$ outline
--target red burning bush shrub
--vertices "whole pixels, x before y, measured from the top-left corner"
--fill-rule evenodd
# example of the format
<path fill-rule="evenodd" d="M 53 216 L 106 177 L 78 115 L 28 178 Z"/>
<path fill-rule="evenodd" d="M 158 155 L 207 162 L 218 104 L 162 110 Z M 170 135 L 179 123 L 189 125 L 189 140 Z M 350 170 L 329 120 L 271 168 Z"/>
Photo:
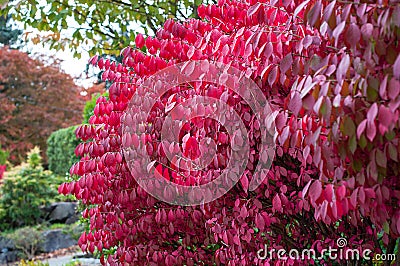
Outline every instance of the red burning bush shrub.
<path fill-rule="evenodd" d="M 83 159 L 71 168 L 71 173 L 80 176 L 79 180 L 61 185 L 59 191 L 65 194 L 73 194 L 89 206 L 82 215 L 90 219 L 90 232 L 82 235 L 79 242 L 82 249 L 91 252 L 116 247 L 116 252 L 106 258 L 102 256 L 103 263 L 117 264 L 121 263 L 159 265 L 205 264 L 252 265 L 271 262 L 269 258 L 264 261 L 257 257 L 257 251 L 267 245 L 270 249 L 313 248 L 320 252 L 323 248 L 336 247 L 338 237 L 347 238 L 346 248 L 392 253 L 400 234 L 399 132 L 400 80 L 400 6 L 393 1 L 356 3 L 333 1 L 255 1 L 245 2 L 220 0 L 217 5 L 199 6 L 198 13 L 202 20 L 190 19 L 182 24 L 169 19 L 154 37 L 136 36 L 136 47 L 122 50 L 123 64 L 95 57 L 90 61 L 104 71 L 102 79 L 114 82 L 110 89 L 110 100 L 99 98 L 89 125 L 80 126 L 75 133 L 85 142 L 76 147 L 76 154 Z M 206 60 L 211 63 L 220 62 L 238 69 L 258 85 L 269 102 L 275 115 L 276 137 L 276 154 L 269 172 L 263 176 L 263 183 L 254 191 L 247 190 L 263 151 L 259 149 L 260 123 L 242 100 L 226 88 L 200 82 L 175 87 L 155 103 L 145 128 L 147 134 L 131 141 L 145 143 L 149 154 L 157 163 L 155 174 L 177 182 L 176 170 L 167 163 L 160 139 L 160 124 L 170 109 L 169 105 L 186 101 L 198 94 L 225 100 L 236 110 L 249 132 L 250 157 L 243 175 L 233 189 L 217 200 L 195 207 L 169 205 L 149 195 L 136 181 L 130 172 L 123 151 L 121 118 L 136 90 L 153 74 L 167 67 L 187 60 Z M 202 177 L 221 170 L 229 159 L 229 143 L 231 139 L 217 123 L 193 120 L 183 126 L 182 135 L 189 134 L 184 145 L 197 146 L 202 131 L 217 143 L 219 148 L 216 159 L 203 174 L 189 172 L 187 178 Z M 297 264 L 328 263 L 326 258 L 298 260 Z M 183 149 L 186 156 L 196 158 L 193 149 Z M 293 265 L 297 261 L 289 258 L 286 262 Z M 139 106 L 147 103 L 144 96 Z M 137 49 L 146 47 L 146 54 Z"/>

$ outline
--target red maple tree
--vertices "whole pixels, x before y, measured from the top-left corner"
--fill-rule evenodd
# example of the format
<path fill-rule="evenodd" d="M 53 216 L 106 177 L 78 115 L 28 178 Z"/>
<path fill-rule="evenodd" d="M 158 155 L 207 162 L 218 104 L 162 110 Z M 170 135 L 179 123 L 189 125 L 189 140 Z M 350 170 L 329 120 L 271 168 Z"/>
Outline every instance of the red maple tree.
<path fill-rule="evenodd" d="M 10 151 L 10 155 L 9 160 L 14 163 L 19 162 L 24 157 L 26 152 L 35 146 L 39 146 L 43 153 L 43 157 L 46 149 L 46 141 L 49 135 L 54 131 L 61 128 L 81 123 L 81 114 L 85 101 L 80 95 L 81 88 L 77 86 L 69 75 L 62 73 L 57 65 L 49 66 L 45 66 L 43 62 L 30 58 L 27 54 L 20 51 L 4 47 L 0 49 L 0 102 L 1 106 L 0 111 L 0 141 L 2 148 Z"/>

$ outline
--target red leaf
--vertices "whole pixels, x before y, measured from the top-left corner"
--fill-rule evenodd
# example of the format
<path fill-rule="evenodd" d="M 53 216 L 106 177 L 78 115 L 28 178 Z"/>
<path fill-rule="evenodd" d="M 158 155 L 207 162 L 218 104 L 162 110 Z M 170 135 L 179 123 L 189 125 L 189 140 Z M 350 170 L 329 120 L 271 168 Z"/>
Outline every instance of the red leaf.
<path fill-rule="evenodd" d="M 343 186 L 339 186 L 336 190 L 335 192 L 337 193 L 335 193 L 338 201 L 339 199 L 340 201 L 345 197 L 346 193 L 346 187 L 342 185 Z"/>
<path fill-rule="evenodd" d="M 329 184 L 325 187 L 324 192 L 324 196 L 327 201 L 331 202 L 333 199 L 333 185 L 331 184 Z"/>
<path fill-rule="evenodd" d="M 400 218 L 398 218 L 396 224 L 398 233 L 400 234 Z"/>
<path fill-rule="evenodd" d="M 247 193 L 249 185 L 249 181 L 246 174 L 243 174 L 243 175 L 240 180 L 242 186 L 245 192 L 246 191 Z"/>
<path fill-rule="evenodd" d="M 255 223 L 256 227 L 262 231 L 263 229 L 264 231 L 265 226 L 265 222 L 263 216 L 259 213 L 257 213 L 255 219 Z"/>
<path fill-rule="evenodd" d="M 145 40 L 142 34 L 140 34 L 140 33 L 136 35 L 135 41 L 136 47 L 138 47 L 140 49 L 144 46 L 145 42 Z"/>

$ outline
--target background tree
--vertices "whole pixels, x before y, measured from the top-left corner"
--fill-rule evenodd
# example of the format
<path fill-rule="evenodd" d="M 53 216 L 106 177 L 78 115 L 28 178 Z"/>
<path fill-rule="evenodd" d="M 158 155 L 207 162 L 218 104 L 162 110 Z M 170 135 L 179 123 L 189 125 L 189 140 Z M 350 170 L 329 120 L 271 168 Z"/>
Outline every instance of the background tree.
<path fill-rule="evenodd" d="M 0 16 L 0 43 L 1 43 L 8 46 L 13 46 L 18 43 L 19 38 L 22 33 L 22 30 L 15 28 L 14 30 L 11 19 L 11 15 L 3 15 L 5 16 Z"/>
<path fill-rule="evenodd" d="M 37 145 L 42 151 L 46 151 L 46 141 L 52 132 L 61 128 L 77 124 L 81 122 L 81 114 L 85 101 L 80 95 L 81 89 L 76 86 L 72 78 L 68 75 L 61 72 L 57 66 L 45 66 L 41 61 L 32 59 L 25 53 L 15 50 L 11 50 L 7 48 L 0 48 L 0 102 L 1 106 L 0 111 L 0 142 L 3 148 L 10 151 L 10 161 L 15 163 L 21 160 L 18 156 L 23 156 L 30 149 Z"/>
<path fill-rule="evenodd" d="M 203 1 L 175 0 L 141 1 L 133 0 L 121 0 L 93 1 L 89 2 L 84 0 L 73 1 L 61 0 L 43 2 L 38 0 L 32 1 L 24 1 L 16 0 L 10 2 L 0 13 L 1 14 L 12 14 L 14 19 L 41 31 L 48 31 L 53 32 L 40 40 L 50 43 L 51 48 L 59 49 L 63 49 L 67 46 L 71 47 L 75 52 L 75 56 L 79 58 L 80 54 L 76 49 L 84 44 L 89 47 L 90 54 L 99 53 L 117 54 L 122 48 L 131 44 L 136 34 L 135 29 L 142 28 L 148 33 L 155 33 L 158 27 L 168 18 L 184 19 L 197 16 L 193 11 Z M 74 34 L 69 38 L 60 38 L 60 32 L 66 29 L 72 29 Z M 40 38 L 34 37 L 34 41 L 39 41 Z"/>

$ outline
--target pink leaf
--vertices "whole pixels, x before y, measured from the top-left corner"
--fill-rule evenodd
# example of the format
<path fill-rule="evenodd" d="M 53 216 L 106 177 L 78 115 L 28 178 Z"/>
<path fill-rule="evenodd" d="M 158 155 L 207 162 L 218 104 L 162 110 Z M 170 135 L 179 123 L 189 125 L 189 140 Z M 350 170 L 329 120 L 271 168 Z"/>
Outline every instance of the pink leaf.
<path fill-rule="evenodd" d="M 281 73 L 285 73 L 291 68 L 293 61 L 293 59 L 292 54 L 289 54 L 285 56 L 282 60 L 280 64 Z"/>
<path fill-rule="evenodd" d="M 299 13 L 305 9 L 305 7 L 309 2 L 309 0 L 308 0 L 306 1 L 305 1 L 298 5 L 294 12 L 293 17 L 296 17 Z"/>
<path fill-rule="evenodd" d="M 357 138 L 360 139 L 360 137 L 364 131 L 366 127 L 367 123 L 367 120 L 365 119 L 358 125 L 357 130 Z"/>
<path fill-rule="evenodd" d="M 394 77 L 398 79 L 399 81 L 400 77 L 400 53 L 397 57 L 397 58 L 393 66 L 393 73 Z"/>
<path fill-rule="evenodd" d="M 321 216 L 322 220 L 325 220 L 327 213 L 328 202 L 325 200 L 324 200 L 321 206 Z"/>
<path fill-rule="evenodd" d="M 250 17 L 257 13 L 260 9 L 262 7 L 262 3 L 258 2 L 258 3 L 250 7 L 247 12 L 247 16 Z"/>
<path fill-rule="evenodd" d="M 342 59 L 340 62 L 336 72 L 336 74 L 338 82 L 341 82 L 343 78 L 346 74 L 350 65 L 350 58 L 348 54 L 346 54 Z"/>
<path fill-rule="evenodd" d="M 277 211 L 281 212 L 283 209 L 282 210 L 282 205 L 281 200 L 278 194 L 277 193 L 273 199 L 273 208 L 276 212 Z"/>
<path fill-rule="evenodd" d="M 366 134 L 368 139 L 372 142 L 375 137 L 376 133 L 376 127 L 374 122 L 368 122 L 367 125 L 367 129 Z"/>
<path fill-rule="evenodd" d="M 368 24 L 364 24 L 361 28 L 361 32 L 364 39 L 367 40 L 371 37 L 373 30 L 373 25 L 370 23 L 366 23 Z"/>
<path fill-rule="evenodd" d="M 310 26 L 314 26 L 318 19 L 321 15 L 321 6 L 322 6 L 320 1 L 317 1 L 311 9 L 307 14 L 307 19 Z"/>
<path fill-rule="evenodd" d="M 354 207 L 358 206 L 357 205 L 357 200 L 358 188 L 354 190 L 350 198 L 350 202 L 353 206 Z"/>
<path fill-rule="evenodd" d="M 324 11 L 324 13 L 323 17 L 325 21 L 328 21 L 331 16 L 333 11 L 336 4 L 336 0 L 334 1 L 333 1 L 328 5 L 326 7 Z"/>
<path fill-rule="evenodd" d="M 381 98 L 386 99 L 387 99 L 387 93 L 388 75 L 385 75 L 385 76 L 380 85 L 379 90 L 379 94 Z"/>
<path fill-rule="evenodd" d="M 268 76 L 268 82 L 271 87 L 272 87 L 276 80 L 277 76 L 278 72 L 277 74 L 278 70 L 277 67 L 274 67 L 271 71 Z"/>
<path fill-rule="evenodd" d="M 399 95 L 400 91 L 400 82 L 394 78 L 392 78 L 389 83 L 388 93 L 388 97 L 392 100 L 396 99 Z"/>
<path fill-rule="evenodd" d="M 381 135 L 384 135 L 388 129 L 392 121 L 393 117 L 393 115 L 389 108 L 383 105 L 381 105 L 379 109 L 378 122 L 379 120 L 379 128 Z"/>
<path fill-rule="evenodd" d="M 378 108 L 377 103 L 374 103 L 370 108 L 367 114 L 367 118 L 368 122 L 373 122 L 375 119 L 378 113 Z"/>
<path fill-rule="evenodd" d="M 343 32 L 344 28 L 346 24 L 346 21 L 342 21 L 342 23 L 341 21 L 333 31 L 332 33 L 333 37 L 337 40 L 342 32 Z"/>
<path fill-rule="evenodd" d="M 359 190 L 359 199 L 360 203 L 364 204 L 365 202 L 365 194 L 364 189 L 362 186 Z"/>
<path fill-rule="evenodd" d="M 302 197 L 305 198 L 309 188 L 311 184 L 312 180 L 309 180 L 309 181 L 303 189 L 302 192 Z"/>
<path fill-rule="evenodd" d="M 297 116 L 302 106 L 302 102 L 300 94 L 298 91 L 293 91 L 292 94 L 292 96 L 290 100 L 288 105 L 288 109 L 295 115 Z"/>
<path fill-rule="evenodd" d="M 314 202 L 320 197 L 322 190 L 322 186 L 320 181 L 316 179 L 310 187 L 309 191 L 309 195 L 312 201 Z"/>
<path fill-rule="evenodd" d="M 346 39 L 349 44 L 353 47 L 355 47 L 358 43 L 361 37 L 361 33 L 359 28 L 358 25 L 354 24 L 351 24 L 348 28 L 346 32 Z"/>

